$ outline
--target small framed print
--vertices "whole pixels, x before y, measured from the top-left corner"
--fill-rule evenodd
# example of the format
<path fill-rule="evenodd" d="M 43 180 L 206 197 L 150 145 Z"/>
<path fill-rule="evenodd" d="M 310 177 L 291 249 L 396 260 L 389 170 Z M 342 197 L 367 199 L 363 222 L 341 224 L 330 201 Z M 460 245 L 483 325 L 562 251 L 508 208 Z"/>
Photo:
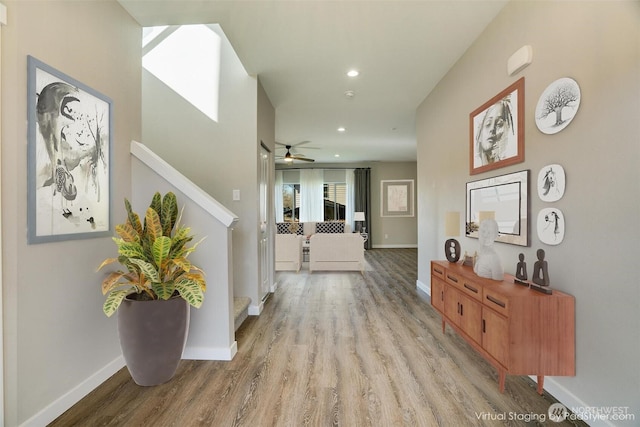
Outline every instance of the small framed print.
<path fill-rule="evenodd" d="M 110 161 L 112 134 L 112 102 L 109 98 L 29 55 L 27 88 L 28 106 L 28 150 L 27 171 L 28 177 L 27 202 L 28 243 L 39 243 L 107 236 L 111 234 L 111 184 Z"/>
<path fill-rule="evenodd" d="M 414 217 L 414 180 L 381 180 L 381 217 Z"/>
<path fill-rule="evenodd" d="M 541 132 L 547 134 L 554 134 L 560 132 L 569 125 L 577 113 L 580 105 L 581 97 L 581 92 L 578 83 L 573 79 L 566 77 L 552 82 L 544 91 L 541 95 L 538 101 L 535 112 L 535 119 L 536 125 Z"/>
<path fill-rule="evenodd" d="M 558 245 L 563 241 L 565 234 L 565 218 L 561 210 L 556 208 L 543 208 L 539 213 L 537 219 L 537 228 L 538 236 L 541 242 L 550 245 Z"/>
<path fill-rule="evenodd" d="M 496 95 L 471 113 L 469 118 L 470 136 L 470 174 L 472 175 L 492 170 L 524 161 L 524 76 L 517 81 Z"/>
<path fill-rule="evenodd" d="M 537 189 L 539 198 L 545 202 L 554 202 L 560 200 L 564 195 L 566 183 L 565 182 L 565 172 L 562 166 L 558 164 L 551 164 L 545 166 L 539 171 L 537 181 Z"/>

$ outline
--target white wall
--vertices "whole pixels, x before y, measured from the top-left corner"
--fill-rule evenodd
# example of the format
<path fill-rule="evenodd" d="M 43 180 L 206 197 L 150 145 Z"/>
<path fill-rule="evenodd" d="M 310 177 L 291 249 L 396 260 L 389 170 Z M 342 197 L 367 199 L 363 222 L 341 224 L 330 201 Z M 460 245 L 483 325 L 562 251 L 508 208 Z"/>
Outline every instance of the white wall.
<path fill-rule="evenodd" d="M 235 296 L 245 296 L 252 299 L 252 307 L 260 303 L 258 288 L 258 187 L 257 164 L 259 143 L 257 136 L 258 85 L 257 79 L 247 74 L 226 37 L 217 24 L 210 26 L 222 37 L 221 52 L 219 122 L 214 122 L 166 86 L 149 72 L 143 70 L 142 103 L 142 140 L 140 141 L 234 213 L 240 218 L 233 232 L 234 288 Z M 233 201 L 232 189 L 240 189 L 240 201 Z"/>
<path fill-rule="evenodd" d="M 110 238 L 75 240 L 58 243 L 28 245 L 26 239 L 27 197 L 26 103 L 27 55 L 31 55 L 111 98 L 114 103 L 113 117 L 114 127 L 112 154 L 113 175 L 112 200 L 117 208 L 130 191 L 129 141 L 140 138 L 141 84 L 140 50 L 142 33 L 135 21 L 114 1 L 87 2 L 7 1 L 8 23 L 3 29 L 2 46 L 2 161 L 3 273 L 5 361 L 5 425 L 44 425 L 116 369 L 121 365 L 115 318 L 106 318 L 102 312 L 103 297 L 100 291 L 101 275 L 94 271 L 103 259 L 114 254 L 114 245 Z M 122 209 L 114 209 L 113 216 L 114 223 L 123 222 Z"/>
<path fill-rule="evenodd" d="M 640 229 L 636 226 L 640 213 L 640 127 L 640 3 L 636 1 L 597 2 L 517 1 L 508 5 L 419 107 L 417 114 L 419 212 L 419 282 L 429 285 L 429 260 L 443 259 L 444 213 L 450 210 L 465 211 L 464 189 L 467 181 L 530 168 L 533 178 L 545 164 L 560 163 L 568 175 L 565 197 L 552 205 L 562 210 L 566 218 L 566 239 L 558 246 L 543 245 L 537 238 L 535 220 L 538 212 L 551 204 L 540 201 L 535 190 L 531 198 L 532 246 L 527 248 L 501 244 L 496 245 L 506 271 L 514 274 L 518 253 L 523 252 L 530 263 L 535 259 L 535 251 L 541 247 L 546 251 L 552 287 L 568 292 L 576 297 L 576 376 L 547 378 L 544 385 L 566 403 L 601 407 L 606 406 L 629 407 L 640 421 L 640 317 L 638 313 L 637 253 Z M 521 76 L 525 76 L 525 163 L 470 177 L 468 169 L 469 137 L 468 114 Z M 534 111 L 539 95 L 552 81 L 565 76 L 573 77 L 581 86 L 582 100 L 577 116 L 568 127 L 556 135 L 544 135 L 536 129 Z M 510 78 L 506 72 L 507 59 L 518 49 L 527 43 L 533 46 L 533 64 Z M 462 251 L 478 250 L 478 240 L 461 237 Z"/>

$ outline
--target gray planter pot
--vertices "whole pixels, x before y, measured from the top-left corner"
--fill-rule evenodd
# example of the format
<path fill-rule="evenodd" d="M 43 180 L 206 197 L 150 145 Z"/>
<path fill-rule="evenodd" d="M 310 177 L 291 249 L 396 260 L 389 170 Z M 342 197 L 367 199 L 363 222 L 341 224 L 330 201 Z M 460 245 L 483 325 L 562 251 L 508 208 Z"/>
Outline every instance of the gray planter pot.
<path fill-rule="evenodd" d="M 186 342 L 190 317 L 190 312 L 188 303 L 180 297 L 174 297 L 166 301 L 162 300 L 140 301 L 125 298 L 118 310 L 118 331 L 124 358 L 128 369 L 136 384 L 143 386 L 152 386 L 161 384 L 170 380 L 175 373 L 181 359 Z"/>

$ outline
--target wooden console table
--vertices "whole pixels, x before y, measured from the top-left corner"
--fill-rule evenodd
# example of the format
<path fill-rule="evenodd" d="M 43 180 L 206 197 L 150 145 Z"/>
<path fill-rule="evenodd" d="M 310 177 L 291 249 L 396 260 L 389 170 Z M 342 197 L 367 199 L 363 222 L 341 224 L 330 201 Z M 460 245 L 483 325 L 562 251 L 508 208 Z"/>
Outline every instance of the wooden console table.
<path fill-rule="evenodd" d="M 478 277 L 471 267 L 445 261 L 431 261 L 431 304 L 442 316 L 443 334 L 447 323 L 490 363 L 498 370 L 500 392 L 504 392 L 506 374 L 515 375 L 536 375 L 538 382 L 537 392 L 542 395 L 544 375 L 559 376 L 575 376 L 575 297 L 553 289 L 553 295 L 547 295 L 513 283 L 513 276 L 505 275 L 504 282 Z"/>

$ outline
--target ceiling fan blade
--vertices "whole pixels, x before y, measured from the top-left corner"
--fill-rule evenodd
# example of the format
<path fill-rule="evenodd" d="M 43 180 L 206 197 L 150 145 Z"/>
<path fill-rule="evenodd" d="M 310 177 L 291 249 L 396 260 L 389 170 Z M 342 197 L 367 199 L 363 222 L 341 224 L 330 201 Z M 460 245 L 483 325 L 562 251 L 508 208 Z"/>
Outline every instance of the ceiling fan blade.
<path fill-rule="evenodd" d="M 308 158 L 299 156 L 291 156 L 290 158 L 294 160 L 297 160 L 309 162 L 315 162 L 315 160 L 313 159 Z"/>
<path fill-rule="evenodd" d="M 312 141 L 304 140 L 306 141 L 301 141 L 295 144 L 291 144 L 291 147 L 295 147 L 310 143 Z"/>

